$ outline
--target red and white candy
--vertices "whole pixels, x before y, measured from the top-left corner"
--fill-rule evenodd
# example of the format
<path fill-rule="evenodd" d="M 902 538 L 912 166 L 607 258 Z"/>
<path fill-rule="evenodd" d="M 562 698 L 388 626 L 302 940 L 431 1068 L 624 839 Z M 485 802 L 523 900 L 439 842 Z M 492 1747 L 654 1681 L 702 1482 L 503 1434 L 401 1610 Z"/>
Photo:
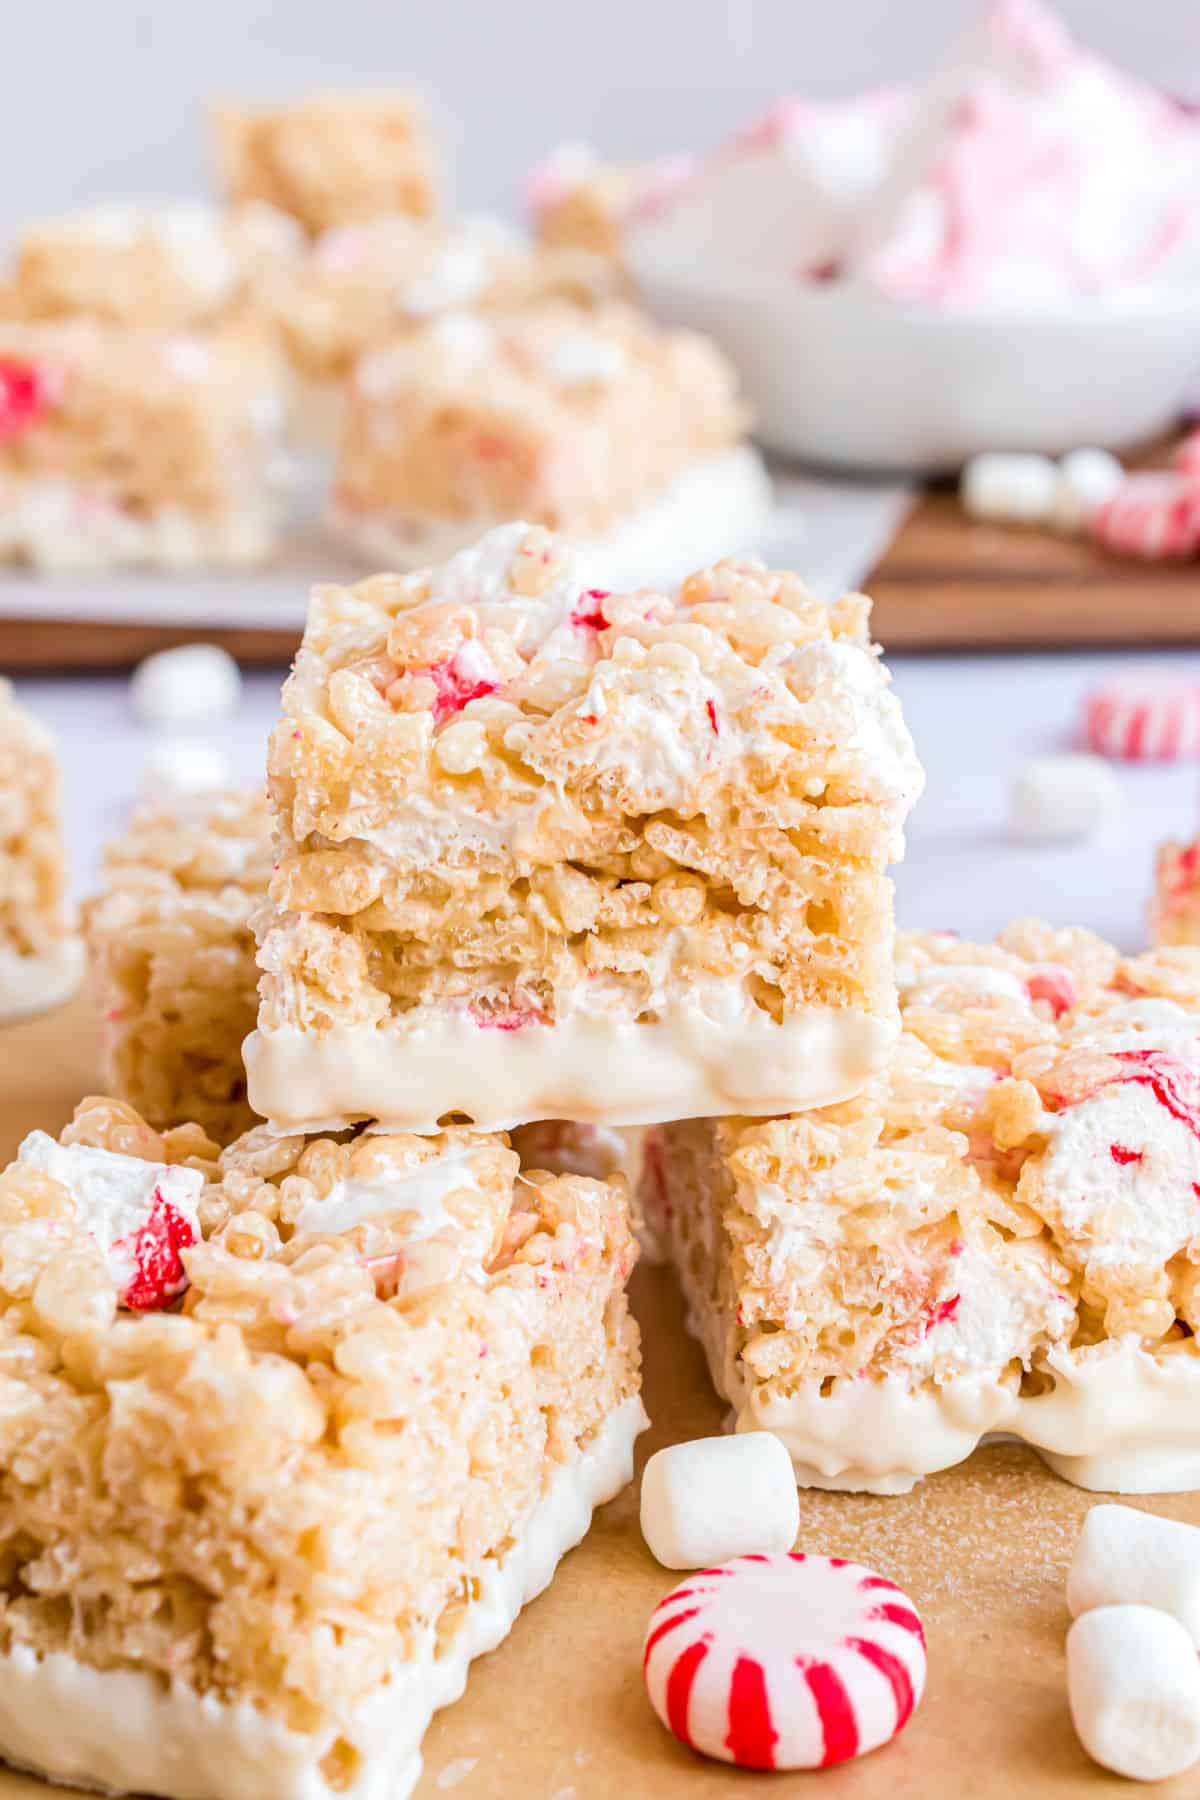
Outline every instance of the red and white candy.
<path fill-rule="evenodd" d="M 61 1144 L 42 1131 L 33 1131 L 24 1139 L 17 1154 L 20 1165 L 37 1170 L 66 1188 L 75 1199 L 84 1226 L 103 1253 L 121 1305 L 136 1312 L 162 1309 L 186 1289 L 189 1283 L 180 1253 L 200 1238 L 197 1203 L 204 1180 L 200 1172 L 183 1166 L 159 1164 L 89 1146 Z"/>
<path fill-rule="evenodd" d="M 755 1769 L 813 1769 L 842 1762 L 886 1744 L 905 1726 L 923 1694 L 927 1669 L 924 1632 L 914 1605 L 893 1582 L 845 1558 L 789 1553 L 745 1555 L 690 1577 L 665 1597 L 651 1617 L 644 1648 L 644 1675 L 651 1704 L 663 1723 L 683 1744 L 709 1757 Z"/>
<path fill-rule="evenodd" d="M 1200 683 L 1190 684 L 1125 678 L 1108 683 L 1089 692 L 1084 706 L 1084 731 L 1089 748 L 1098 754 L 1124 760 L 1165 761 L 1200 755 Z"/>
<path fill-rule="evenodd" d="M 1093 538 L 1105 548 L 1120 555 L 1150 559 L 1185 559 L 1200 553 L 1200 481 L 1185 470 L 1149 471 L 1128 476 L 1113 496 L 1095 509 L 1088 522 Z"/>

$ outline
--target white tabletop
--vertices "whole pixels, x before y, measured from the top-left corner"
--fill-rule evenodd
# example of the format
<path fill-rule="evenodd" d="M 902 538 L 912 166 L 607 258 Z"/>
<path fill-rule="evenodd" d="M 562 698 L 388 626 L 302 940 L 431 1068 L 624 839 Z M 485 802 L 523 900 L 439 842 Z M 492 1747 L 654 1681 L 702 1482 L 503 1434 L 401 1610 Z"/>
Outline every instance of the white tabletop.
<path fill-rule="evenodd" d="M 927 773 L 927 790 L 910 824 L 908 856 L 896 875 L 900 923 L 952 928 L 971 938 L 991 935 L 1012 917 L 1035 914 L 1058 924 L 1083 923 L 1130 950 L 1144 943 L 1144 912 L 1155 845 L 1162 837 L 1200 829 L 1200 793 L 1196 763 L 1117 767 L 1125 802 L 1122 818 L 1106 835 L 1084 844 L 1043 847 L 1016 842 L 1006 827 L 1007 792 L 1013 773 L 1030 753 L 1072 747 L 1083 694 L 1119 667 L 1160 668 L 1200 679 L 1200 651 L 1130 654 L 1072 654 L 898 657 L 892 662 L 896 684 Z M 18 679 L 18 695 L 54 731 L 62 747 L 76 889 L 88 891 L 104 839 L 118 829 L 137 795 L 140 771 L 151 738 L 132 716 L 124 677 Z M 238 777 L 251 782 L 263 765 L 266 736 L 276 714 L 279 674 L 249 675 L 242 712 L 202 734 L 228 748 Z"/>

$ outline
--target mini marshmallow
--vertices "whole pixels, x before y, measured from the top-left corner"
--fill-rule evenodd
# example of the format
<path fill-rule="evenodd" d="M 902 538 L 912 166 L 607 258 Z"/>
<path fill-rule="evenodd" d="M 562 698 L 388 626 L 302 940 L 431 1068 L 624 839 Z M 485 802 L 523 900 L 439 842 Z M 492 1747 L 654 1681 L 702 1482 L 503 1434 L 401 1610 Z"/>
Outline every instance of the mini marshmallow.
<path fill-rule="evenodd" d="M 1190 1637 L 1178 1620 L 1147 1605 L 1114 1605 L 1087 1612 L 1073 1623 L 1067 1638 L 1068 1699 L 1075 1730 L 1086 1753 L 1101 1766 L 1134 1780 L 1156 1781 L 1178 1774 L 1200 1759 L 1200 1664 Z"/>
<path fill-rule="evenodd" d="M 237 663 L 227 652 L 214 645 L 195 643 L 160 652 L 145 659 L 133 673 L 130 698 L 136 715 L 146 724 L 167 729 L 234 712 L 241 696 L 241 677 Z"/>
<path fill-rule="evenodd" d="M 1049 839 L 1085 837 L 1099 830 L 1120 812 L 1121 790 L 1115 774 L 1101 757 L 1082 754 L 1051 754 L 1028 759 L 1017 771 L 1010 789 L 1010 826 L 1017 835 Z"/>
<path fill-rule="evenodd" d="M 1117 1504 L 1094 1505 L 1085 1519 L 1068 1576 L 1067 1603 L 1073 1619 L 1096 1608 L 1127 1603 L 1154 1607 L 1171 1614 L 1187 1630 L 1194 1644 L 1200 1648 L 1200 1528 Z"/>
<path fill-rule="evenodd" d="M 998 522 L 1048 523 L 1053 515 L 1059 479 L 1055 464 L 1048 457 L 1036 454 L 995 452 L 980 454 L 970 459 L 962 472 L 960 494 L 963 506 L 971 517 Z"/>
<path fill-rule="evenodd" d="M 1108 451 L 1096 448 L 1082 448 L 1071 452 L 1060 461 L 1057 468 L 1057 482 L 1053 508 L 1053 523 L 1064 532 L 1080 532 L 1098 508 L 1112 498 L 1125 481 L 1125 471 L 1119 460 Z"/>
<path fill-rule="evenodd" d="M 181 795 L 209 792 L 231 785 L 233 778 L 231 762 L 226 752 L 219 746 L 187 738 L 165 738 L 155 743 L 148 752 L 142 768 L 141 785 L 144 796 L 149 799 L 167 799 Z"/>
<path fill-rule="evenodd" d="M 648 1547 L 659 1562 L 668 1568 L 685 1570 L 705 1567 L 739 1555 L 789 1550 L 799 1529 L 799 1499 L 791 1457 L 780 1439 L 770 1432 L 752 1432 L 679 1443 L 657 1452 L 646 1464 L 641 1486 L 641 1528 Z"/>

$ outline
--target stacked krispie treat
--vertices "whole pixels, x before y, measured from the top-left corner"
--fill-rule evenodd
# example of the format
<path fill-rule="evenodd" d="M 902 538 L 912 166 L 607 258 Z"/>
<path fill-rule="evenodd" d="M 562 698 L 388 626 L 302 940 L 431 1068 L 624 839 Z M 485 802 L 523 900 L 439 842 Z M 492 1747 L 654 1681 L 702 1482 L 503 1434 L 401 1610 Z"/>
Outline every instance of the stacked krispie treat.
<path fill-rule="evenodd" d="M 57 752 L 51 738 L 39 722 L 15 702 L 10 683 L 0 679 L 0 1022 L 58 1005 L 76 989 L 83 972 L 83 951 L 67 896 L 67 876 Z"/>
<path fill-rule="evenodd" d="M 732 1403 L 740 1429 L 768 1428 L 784 1438 L 804 1482 L 894 1492 L 967 1455 L 988 1431 L 1012 1431 L 1032 1443 L 1059 1472 L 1085 1487 L 1143 1492 L 1195 1487 L 1200 1479 L 1200 1289 L 1200 954 L 1175 948 L 1127 959 L 1090 934 L 1025 923 L 986 948 L 941 933 L 902 937 L 896 962 L 903 1032 L 886 1073 L 849 1104 L 763 1123 L 744 1118 L 669 1126 L 647 1142 L 643 1203 L 676 1266 L 717 1387 Z"/>
<path fill-rule="evenodd" d="M 281 1128 L 369 1119 L 423 1131 L 455 1118 L 489 1130 L 546 1118 L 612 1125 L 833 1104 L 853 1096 L 886 1059 L 897 1033 L 888 865 L 921 780 L 910 742 L 867 633 L 867 601 L 855 596 L 830 606 L 756 563 L 718 565 L 685 581 L 676 599 L 646 588 L 622 595 L 583 586 L 564 545 L 539 527 L 503 526 L 438 570 L 317 590 L 268 758 L 279 861 L 261 931 L 262 1006 L 246 1052 L 251 1106 Z"/>

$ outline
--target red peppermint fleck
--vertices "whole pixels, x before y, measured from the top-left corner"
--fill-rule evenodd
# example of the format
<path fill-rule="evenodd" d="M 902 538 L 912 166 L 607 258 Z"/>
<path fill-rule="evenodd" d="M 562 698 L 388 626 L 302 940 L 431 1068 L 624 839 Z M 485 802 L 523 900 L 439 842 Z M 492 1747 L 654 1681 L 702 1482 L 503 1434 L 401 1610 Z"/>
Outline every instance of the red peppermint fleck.
<path fill-rule="evenodd" d="M 117 1241 L 113 1247 L 131 1258 L 135 1271 L 122 1297 L 123 1304 L 134 1312 L 162 1309 L 186 1289 L 188 1280 L 180 1253 L 196 1241 L 196 1234 L 191 1224 L 163 1195 L 156 1186 L 148 1219 L 138 1230 Z"/>
<path fill-rule="evenodd" d="M 434 709 L 435 726 L 459 712 L 472 701 L 498 691 L 502 684 L 489 673 L 487 659 L 477 650 L 470 656 L 464 655 L 466 645 L 451 658 L 430 667 L 426 672 L 434 683 L 436 694 Z"/>
<path fill-rule="evenodd" d="M 1114 1052 L 1114 1060 L 1132 1072 L 1120 1078 L 1148 1086 L 1159 1103 L 1200 1141 L 1200 1072 L 1159 1051 L 1147 1050 Z"/>
<path fill-rule="evenodd" d="M 1032 1002 L 1043 1001 L 1049 1004 L 1056 1019 L 1076 1005 L 1078 997 L 1068 970 L 1060 964 L 1050 963 L 1036 966 L 1026 980 L 1026 988 Z"/>
<path fill-rule="evenodd" d="M 16 437 L 36 422 L 46 412 L 52 396 L 45 375 L 34 365 L 11 357 L 0 357 L 0 441 Z"/>
<path fill-rule="evenodd" d="M 706 710 L 710 725 L 714 734 L 719 735 L 720 731 L 719 721 L 715 703 L 711 698 L 706 701 Z"/>
<path fill-rule="evenodd" d="M 958 1293 L 930 1309 L 926 1316 L 923 1334 L 928 1335 L 934 1328 L 944 1323 L 955 1321 L 961 1299 Z"/>
<path fill-rule="evenodd" d="M 503 437 L 493 433 L 481 432 L 474 439 L 474 453 L 479 460 L 488 461 L 500 460 L 510 453 L 509 445 Z"/>
<path fill-rule="evenodd" d="M 1200 872 L 1200 838 L 1189 845 L 1179 854 L 1168 889 L 1169 894 L 1173 897 L 1178 897 L 1188 892 L 1197 882 Z"/>
<path fill-rule="evenodd" d="M 608 623 L 603 610 L 603 602 L 612 595 L 609 590 L 592 589 L 585 591 L 569 618 L 569 623 L 576 628 L 599 632 L 608 628 Z"/>
<path fill-rule="evenodd" d="M 502 1011 L 494 1010 L 472 1003 L 469 1008 L 471 1016 L 479 1029 L 491 1029 L 506 1032 L 514 1032 L 536 1024 L 546 1024 L 545 1016 L 538 1008 L 530 1006 L 523 1007 L 515 1006 Z"/>
<path fill-rule="evenodd" d="M 1112 1143 L 1110 1147 L 1110 1154 L 1113 1162 L 1120 1166 L 1140 1163 L 1143 1159 L 1143 1152 L 1131 1149 L 1123 1145 Z"/>

